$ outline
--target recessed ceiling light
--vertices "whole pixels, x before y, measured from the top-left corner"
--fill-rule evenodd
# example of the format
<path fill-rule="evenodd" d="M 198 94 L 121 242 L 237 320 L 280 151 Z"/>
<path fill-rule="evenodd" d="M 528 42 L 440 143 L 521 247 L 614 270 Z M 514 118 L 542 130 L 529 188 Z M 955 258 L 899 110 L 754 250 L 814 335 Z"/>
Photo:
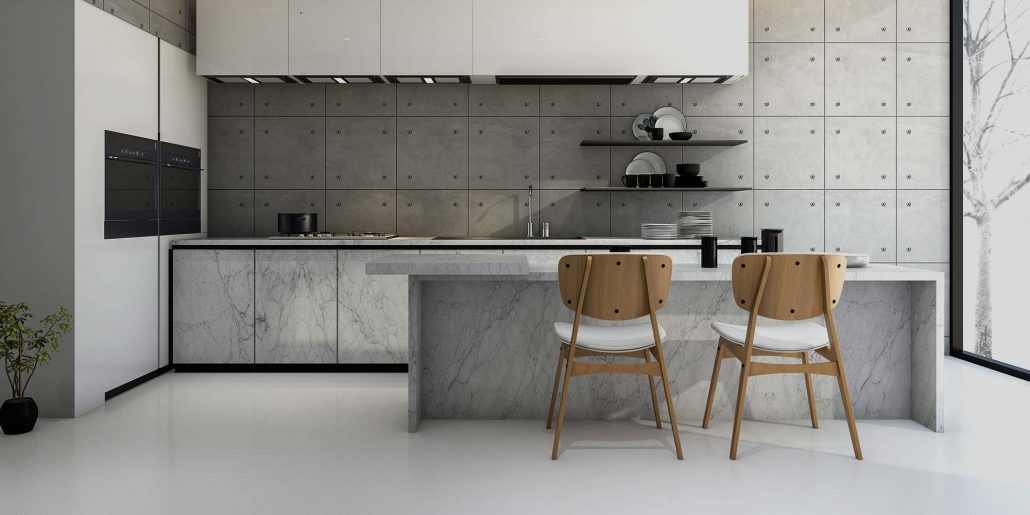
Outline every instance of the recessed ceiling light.
<path fill-rule="evenodd" d="M 253 84 L 257 84 L 260 82 L 259 81 L 253 78 L 249 77 L 243 77 L 243 80 L 249 83 Z"/>
<path fill-rule="evenodd" d="M 423 82 L 427 84 L 432 84 L 435 82 L 433 78 L 429 77 L 423 77 Z"/>
<path fill-rule="evenodd" d="M 691 82 L 691 78 L 687 77 L 683 77 L 677 82 L 681 84 L 682 84 Z"/>
<path fill-rule="evenodd" d="M 344 84 L 348 83 L 348 81 L 342 77 L 333 77 L 332 80 L 339 84 Z"/>
<path fill-rule="evenodd" d="M 351 38 L 347 37 L 344 37 L 343 40 L 346 41 L 350 41 Z"/>

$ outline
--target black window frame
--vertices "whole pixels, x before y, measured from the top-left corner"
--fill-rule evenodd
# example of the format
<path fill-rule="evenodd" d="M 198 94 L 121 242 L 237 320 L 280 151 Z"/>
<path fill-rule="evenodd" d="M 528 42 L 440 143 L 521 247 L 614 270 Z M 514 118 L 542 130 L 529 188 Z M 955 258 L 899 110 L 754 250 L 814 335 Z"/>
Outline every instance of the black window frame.
<path fill-rule="evenodd" d="M 949 355 L 958 359 L 979 365 L 1015 377 L 1030 381 L 1030 370 L 1008 363 L 979 355 L 964 349 L 963 340 L 963 257 L 964 250 L 963 229 L 963 161 L 962 157 L 964 109 L 963 100 L 964 85 L 963 76 L 963 17 L 962 0 L 951 0 L 950 9 L 949 73 L 950 77 L 950 217 L 950 311 L 951 315 Z"/>

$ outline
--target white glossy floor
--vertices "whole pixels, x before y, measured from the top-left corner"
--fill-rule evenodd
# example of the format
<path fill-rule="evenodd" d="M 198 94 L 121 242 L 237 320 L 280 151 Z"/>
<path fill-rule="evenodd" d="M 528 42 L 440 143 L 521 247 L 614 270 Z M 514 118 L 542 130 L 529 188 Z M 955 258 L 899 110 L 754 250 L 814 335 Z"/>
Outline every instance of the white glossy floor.
<path fill-rule="evenodd" d="M 548 460 L 552 435 L 540 421 L 426 421 L 418 434 L 406 434 L 406 377 L 401 374 L 355 375 L 319 374 L 168 374 L 110 401 L 106 406 L 76 420 L 41 420 L 33 434 L 0 438 L 0 512 L 14 514 L 119 513 L 358 513 L 638 513 L 668 508 L 678 513 L 851 513 L 986 514 L 1030 512 L 1030 439 L 1026 439 L 1030 384 L 948 358 L 946 367 L 949 402 L 948 433 L 935 434 L 909 421 L 859 422 L 866 461 L 853 460 L 845 423 L 826 420 L 819 431 L 797 424 L 746 422 L 740 455 L 737 462 L 728 461 L 728 423 L 703 432 L 698 426 L 699 414 L 683 414 L 686 461 L 674 460 L 669 430 L 658 431 L 646 423 L 569 422 L 559 462 Z"/>

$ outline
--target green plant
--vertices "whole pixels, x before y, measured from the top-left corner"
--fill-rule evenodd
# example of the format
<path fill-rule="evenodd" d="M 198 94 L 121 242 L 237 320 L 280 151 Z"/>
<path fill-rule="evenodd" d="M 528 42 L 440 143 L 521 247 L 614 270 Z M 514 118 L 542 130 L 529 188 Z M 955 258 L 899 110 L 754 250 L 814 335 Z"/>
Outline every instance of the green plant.
<path fill-rule="evenodd" d="M 59 306 L 57 312 L 44 317 L 36 329 L 29 326 L 30 321 L 34 316 L 26 303 L 8 304 L 0 301 L 0 353 L 5 363 L 5 370 L 12 392 L 12 397 L 16 399 L 25 397 L 25 391 L 37 367 L 51 360 L 51 353 L 58 350 L 58 341 L 72 329 L 72 316 L 63 306 Z"/>
<path fill-rule="evenodd" d="M 637 128 L 646 132 L 646 133 L 650 133 L 654 130 L 657 119 L 655 116 L 651 115 L 641 121 L 641 123 L 637 124 Z"/>

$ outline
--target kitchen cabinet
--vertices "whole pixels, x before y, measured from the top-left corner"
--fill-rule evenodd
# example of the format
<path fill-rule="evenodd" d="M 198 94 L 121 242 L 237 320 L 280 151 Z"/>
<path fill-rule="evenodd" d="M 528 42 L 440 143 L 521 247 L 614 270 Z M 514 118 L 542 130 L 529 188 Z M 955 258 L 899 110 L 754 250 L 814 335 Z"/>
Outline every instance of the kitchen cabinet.
<path fill-rule="evenodd" d="M 489 0 L 473 0 L 472 28 L 473 76 L 534 75 L 643 75 L 655 72 L 742 76 L 747 74 L 747 31 L 748 3 L 742 0 L 725 0 L 718 2 L 702 0 L 654 0 L 634 3 L 581 0 L 523 0 L 516 2 Z M 624 37 L 630 27 L 647 27 L 647 38 Z M 705 48 L 703 52 L 668 53 L 668 48 Z"/>
<path fill-rule="evenodd" d="M 472 74 L 473 49 L 472 43 L 473 0 L 422 0 L 415 2 L 408 0 L 382 0 L 382 34 L 381 39 L 382 75 L 415 75 L 422 74 L 467 76 Z"/>
<path fill-rule="evenodd" d="M 389 255 L 418 253 L 417 250 L 341 250 L 337 251 L 337 263 L 339 292 L 337 305 L 338 313 L 337 359 L 339 363 L 408 363 L 408 278 L 403 276 L 375 276 L 366 274 L 366 263 Z"/>
<path fill-rule="evenodd" d="M 254 278 L 254 250 L 232 250 L 193 249 L 173 253 L 172 293 L 174 298 L 172 319 L 173 359 L 175 364 L 208 363 L 237 364 L 254 362 Z"/>
<path fill-rule="evenodd" d="M 336 363 L 337 305 L 336 250 L 309 250 L 275 249 L 255 251 L 255 324 L 254 328 L 255 342 L 254 356 L 257 363 Z"/>
<path fill-rule="evenodd" d="M 289 74 L 289 0 L 197 0 L 197 74 L 209 76 L 236 75 L 259 76 L 283 76 Z"/>
<path fill-rule="evenodd" d="M 289 75 L 380 75 L 380 0 L 289 0 L 288 26 L 289 30 Z M 421 19 L 414 19 L 414 23 L 421 23 Z M 422 2 L 408 2 L 416 5 Z"/>

